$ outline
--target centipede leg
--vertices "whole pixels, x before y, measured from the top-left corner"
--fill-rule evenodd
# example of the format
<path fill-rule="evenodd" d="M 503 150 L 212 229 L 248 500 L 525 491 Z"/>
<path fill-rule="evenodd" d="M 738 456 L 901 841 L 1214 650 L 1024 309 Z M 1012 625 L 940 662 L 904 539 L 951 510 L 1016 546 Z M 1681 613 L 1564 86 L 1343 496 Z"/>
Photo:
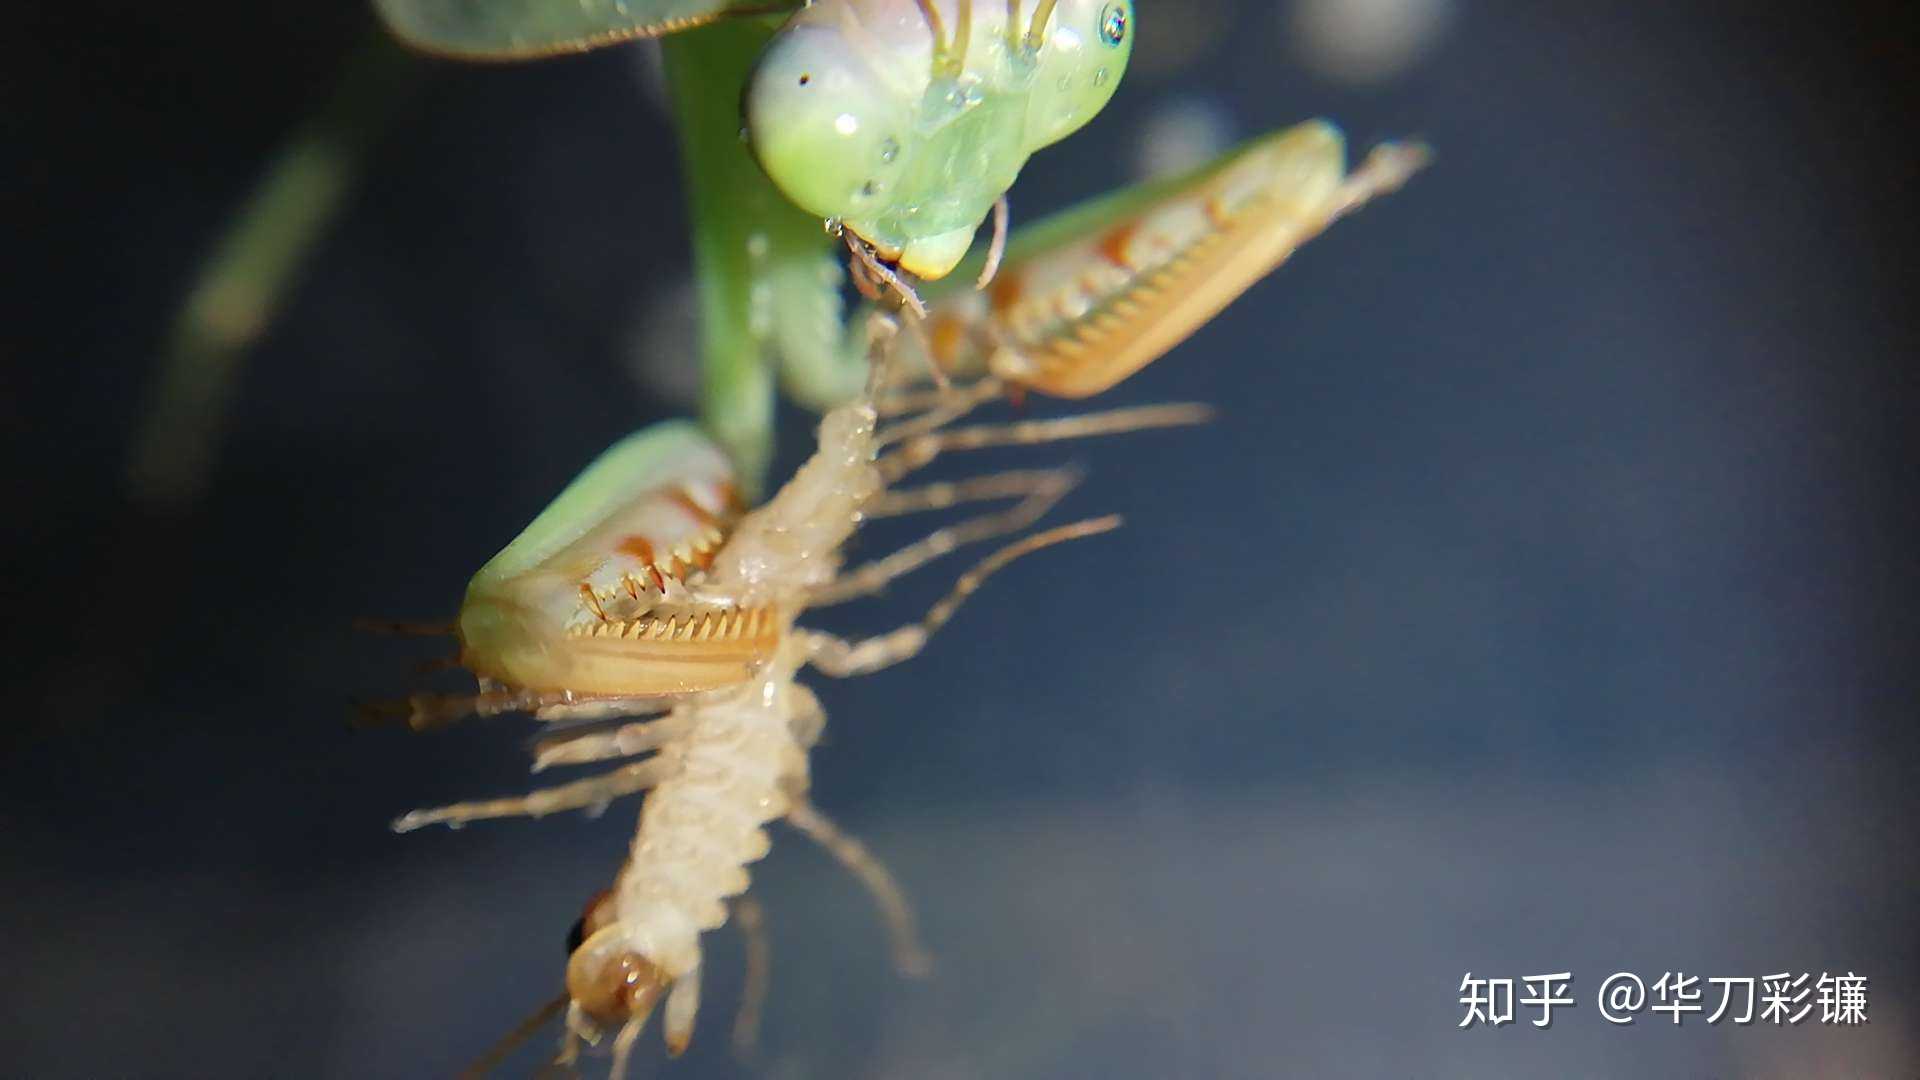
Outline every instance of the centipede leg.
<path fill-rule="evenodd" d="M 935 604 L 921 620 L 872 637 L 853 642 L 819 632 L 804 631 L 809 649 L 809 662 L 818 670 L 834 678 L 869 674 L 917 656 L 931 636 L 949 621 L 959 606 L 992 575 L 1007 564 L 1027 554 L 1055 544 L 1111 531 L 1121 523 L 1116 515 L 1069 524 L 1031 535 L 996 551 L 959 578 L 948 594 Z"/>
<path fill-rule="evenodd" d="M 910 904 L 890 871 L 866 846 L 823 815 L 805 797 L 796 797 L 785 820 L 797 830 L 820 845 L 865 886 L 880 909 L 887 928 L 894 964 L 901 975 L 921 978 L 931 972 L 932 958 L 919 939 L 916 921 Z"/>
<path fill-rule="evenodd" d="M 1022 501 L 1003 511 L 978 516 L 938 530 L 886 556 L 846 572 L 808 594 L 808 607 L 826 606 L 877 593 L 889 583 L 962 546 L 1022 531 L 1040 519 L 1078 482 L 1079 472 L 1068 467 L 1054 470 L 1011 472 L 883 494 L 868 512 L 875 517 L 941 508 L 965 501 L 1018 497 Z"/>
<path fill-rule="evenodd" d="M 540 772 L 552 767 L 578 765 L 630 757 L 657 750 L 688 733 L 695 726 L 692 714 L 675 713 L 661 718 L 625 724 L 611 730 L 570 735 L 560 734 L 535 742 L 532 772 Z"/>
<path fill-rule="evenodd" d="M 967 385 L 938 391 L 930 406 L 918 415 L 891 424 L 876 435 L 877 445 L 884 446 L 933 432 L 967 415 L 986 403 L 1002 396 L 1006 391 L 1006 385 L 998 378 L 988 377 Z"/>
<path fill-rule="evenodd" d="M 604 806 L 617 798 L 643 791 L 677 774 L 681 764 L 679 757 L 663 754 L 601 775 L 512 797 L 458 803 L 438 808 L 412 811 L 392 822 L 393 831 L 405 833 L 432 824 L 458 826 L 470 821 L 518 816 L 537 817 L 567 810 Z"/>
<path fill-rule="evenodd" d="M 745 970 L 741 1001 L 735 1019 L 731 1039 L 735 1055 L 742 1060 L 751 1059 L 757 1047 L 762 1014 L 770 985 L 771 969 L 771 945 L 766 929 L 764 911 L 758 900 L 743 894 L 732 901 L 732 921 L 742 935 L 745 957 Z"/>
<path fill-rule="evenodd" d="M 885 481 L 889 484 L 930 463 L 945 451 L 1028 445 L 1136 431 L 1160 427 L 1194 425 L 1205 421 L 1213 415 L 1211 408 L 1197 404 L 1170 404 L 1111 410 L 1052 419 L 1023 421 L 931 432 L 904 441 L 876 462 Z"/>

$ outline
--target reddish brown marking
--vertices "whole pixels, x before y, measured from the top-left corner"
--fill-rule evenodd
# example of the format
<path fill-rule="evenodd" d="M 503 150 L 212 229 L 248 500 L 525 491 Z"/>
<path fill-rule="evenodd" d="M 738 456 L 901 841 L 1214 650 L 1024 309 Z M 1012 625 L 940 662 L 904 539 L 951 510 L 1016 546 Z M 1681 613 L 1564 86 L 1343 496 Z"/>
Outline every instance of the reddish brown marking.
<path fill-rule="evenodd" d="M 1217 195 L 1208 195 L 1203 203 L 1203 210 L 1210 223 L 1215 229 L 1223 230 L 1232 222 L 1232 215 L 1227 211 Z"/>
<path fill-rule="evenodd" d="M 718 525 L 718 518 L 697 502 L 682 488 L 669 493 L 668 498 L 702 525 L 710 527 Z"/>
<path fill-rule="evenodd" d="M 608 617 L 594 593 L 590 585 L 583 583 L 579 587 L 584 601 L 600 620 L 607 621 Z"/>
<path fill-rule="evenodd" d="M 638 588 L 634 580 L 630 575 L 622 576 L 622 582 L 630 598 L 635 600 L 639 600 L 639 593 Z"/>
<path fill-rule="evenodd" d="M 721 496 L 722 502 L 731 514 L 736 515 L 744 513 L 747 507 L 743 498 L 736 487 L 731 482 L 723 481 L 717 485 L 717 489 Z"/>
<path fill-rule="evenodd" d="M 1127 248 L 1138 229 L 1138 222 L 1134 221 L 1120 225 L 1101 238 L 1097 243 L 1096 250 L 1100 255 L 1119 268 L 1130 272 L 1134 269 L 1127 257 Z"/>
<path fill-rule="evenodd" d="M 629 555 L 640 561 L 651 574 L 657 586 L 663 593 L 666 589 L 665 579 L 655 561 L 656 556 L 654 547 L 645 537 L 636 534 L 626 537 L 615 547 L 618 552 Z"/>

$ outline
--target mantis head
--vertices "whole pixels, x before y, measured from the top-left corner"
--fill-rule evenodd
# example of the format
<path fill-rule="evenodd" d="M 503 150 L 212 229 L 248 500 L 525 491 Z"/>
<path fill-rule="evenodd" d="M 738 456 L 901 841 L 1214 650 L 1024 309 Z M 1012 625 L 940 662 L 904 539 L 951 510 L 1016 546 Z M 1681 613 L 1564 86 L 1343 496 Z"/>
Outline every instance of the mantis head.
<path fill-rule="evenodd" d="M 1107 104 L 1125 72 L 1134 34 L 1131 0 L 1059 0 L 1022 12 L 1017 4 L 931 0 L 821 0 L 795 15 L 769 43 L 746 89 L 743 106 L 751 149 L 765 172 L 790 200 L 810 213 L 842 223 L 883 255 L 928 280 L 944 276 L 962 259 L 977 229 L 1032 153 L 1078 130 Z"/>

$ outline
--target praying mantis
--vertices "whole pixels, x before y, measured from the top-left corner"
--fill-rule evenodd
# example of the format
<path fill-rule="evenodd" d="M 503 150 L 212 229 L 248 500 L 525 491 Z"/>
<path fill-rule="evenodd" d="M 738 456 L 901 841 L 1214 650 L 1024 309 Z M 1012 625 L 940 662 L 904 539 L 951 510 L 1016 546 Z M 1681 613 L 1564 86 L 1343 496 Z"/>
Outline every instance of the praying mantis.
<path fill-rule="evenodd" d="M 852 250 L 857 284 L 879 283 L 913 296 L 903 274 L 932 280 L 951 272 L 991 214 L 999 237 L 1006 229 L 1004 194 L 1031 153 L 1075 131 L 1103 108 L 1121 81 L 1133 45 L 1134 19 L 1130 0 L 820 0 L 814 4 L 657 0 L 376 0 L 375 7 L 403 42 L 425 51 L 475 60 L 516 60 L 576 51 L 639 38 L 660 38 L 676 116 L 692 225 L 702 368 L 701 419 L 735 462 L 748 493 L 758 493 L 769 462 L 775 382 L 801 403 L 821 410 L 851 397 L 866 374 L 857 350 L 847 350 L 836 234 Z"/>
<path fill-rule="evenodd" d="M 465 56 L 524 57 L 664 34 L 691 193 L 706 370 L 705 429 L 681 421 L 647 428 L 612 446 L 472 579 L 452 632 L 478 693 L 415 696 L 386 710 L 422 730 L 472 715 L 526 710 L 550 726 L 535 747 L 535 770 L 615 762 L 610 772 L 522 795 L 413 811 L 395 829 L 604 806 L 614 798 L 646 791 L 637 838 L 612 887 L 590 906 L 566 967 L 564 1063 L 612 1034 L 615 1076 L 622 1074 L 650 1013 L 660 1008 L 670 1052 L 686 1048 L 698 1008 L 703 934 L 724 924 L 748 891 L 747 865 L 767 853 L 764 825 L 782 819 L 827 847 L 865 882 L 888 917 L 903 970 L 922 957 L 900 889 L 883 866 L 807 801 L 807 757 L 826 719 L 799 673 L 859 676 L 912 658 L 1000 566 L 1043 548 L 1116 528 L 1112 515 L 1031 533 L 984 558 L 925 617 L 885 634 L 850 642 L 800 625 L 808 609 L 860 598 L 962 546 L 1028 530 L 1074 485 L 1068 469 L 1014 471 L 908 488 L 896 485 L 944 453 L 1199 423 L 1204 406 L 1170 405 L 974 427 L 953 425 L 995 399 L 1030 393 L 1067 398 L 1095 396 L 1166 353 L 1334 220 L 1404 183 L 1427 159 L 1420 145 L 1384 143 L 1350 171 L 1340 131 L 1318 120 L 1255 139 L 1190 174 L 1097 199 L 1005 239 L 1005 190 L 1031 151 L 1070 132 L 1104 105 L 1124 68 L 1134 18 L 1130 3 L 821 0 L 776 23 L 767 6 L 716 2 L 376 0 L 393 27 L 416 44 Z M 755 507 L 774 367 L 798 397 L 824 407 L 815 454 L 769 499 Z M 872 563 L 845 569 L 841 549 L 865 520 L 993 501 L 1014 505 L 953 524 Z M 837 235 L 867 302 L 849 318 L 840 310 Z M 990 212 L 996 239 L 970 264 L 964 255 Z M 749 141 L 734 138 L 743 102 Z"/>

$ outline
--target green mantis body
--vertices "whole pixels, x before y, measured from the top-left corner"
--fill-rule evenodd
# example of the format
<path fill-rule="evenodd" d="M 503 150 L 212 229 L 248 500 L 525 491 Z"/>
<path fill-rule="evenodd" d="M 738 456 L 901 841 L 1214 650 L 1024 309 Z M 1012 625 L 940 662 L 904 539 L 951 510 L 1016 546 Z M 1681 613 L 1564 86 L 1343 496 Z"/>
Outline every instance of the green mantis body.
<path fill-rule="evenodd" d="M 801 625 L 808 609 L 868 595 L 959 546 L 1026 530 L 1073 485 L 1067 469 L 1003 473 L 907 489 L 894 486 L 944 453 L 1199 422 L 1206 409 L 1180 405 L 964 428 L 955 422 L 993 399 L 1028 390 L 1069 398 L 1097 394 L 1167 352 L 1338 217 L 1400 183 L 1425 160 L 1420 147 L 1386 144 L 1350 173 L 1340 132 L 1318 120 L 1257 139 L 1188 176 L 1104 197 L 1036 225 L 1014 243 L 989 291 L 958 275 L 929 291 L 930 313 L 918 322 L 877 299 L 847 324 L 839 307 L 837 264 L 819 218 L 852 215 L 780 191 L 815 182 L 829 195 L 861 194 L 885 139 L 835 167 L 838 109 L 859 107 L 853 131 L 910 132 L 927 141 L 871 196 L 888 209 L 860 227 L 926 229 L 876 253 L 956 267 L 979 218 L 960 204 L 996 201 L 1034 141 L 1037 80 L 981 92 L 984 112 L 943 114 L 928 89 L 965 84 L 969 36 L 994 38 L 1009 69 L 1047 57 L 1037 38 L 1015 38 L 1017 1 L 942 43 L 936 31 L 902 69 L 928 62 L 928 78 L 876 79 L 878 101 L 848 104 L 866 57 L 809 36 L 887 14 L 969 25 L 968 4 L 822 1 L 781 27 L 769 19 L 737 18 L 673 37 L 666 50 L 692 198 L 707 377 L 708 437 L 684 422 L 654 426 L 615 444 L 473 578 L 456 625 L 461 663 L 481 681 L 477 695 L 412 700 L 411 722 L 420 727 L 468 713 L 531 709 L 542 720 L 597 722 L 556 728 L 536 746 L 536 769 L 615 761 L 612 771 L 528 794 L 417 811 L 395 822 L 396 830 L 604 805 L 613 798 L 647 791 L 632 852 L 569 948 L 562 1064 L 610 1034 L 619 1077 L 651 1012 L 661 1011 L 670 1053 L 688 1045 L 698 1007 L 705 933 L 723 925 L 749 888 L 748 866 L 768 851 L 763 827 L 780 818 L 822 843 L 868 885 L 888 917 L 904 971 L 920 956 L 906 904 L 885 868 L 807 802 L 807 756 L 826 718 L 798 674 L 862 675 L 911 658 L 996 568 L 1035 549 L 1115 528 L 1107 517 L 1032 534 L 982 560 L 920 621 L 856 642 Z M 762 467 L 773 356 L 792 387 L 827 407 L 814 455 L 765 503 L 746 513 L 732 486 Z M 589 0 L 556 22 L 479 19 L 478 13 L 532 9 L 445 0 L 381 0 L 469 34 L 442 45 L 542 50 L 589 45 L 578 16 L 613 11 Z M 1007 499 L 1013 507 L 967 519 L 865 566 L 844 567 L 842 548 L 867 519 Z M 735 5 L 625 2 L 625 36 L 641 32 L 634 10 L 655 16 L 654 31 L 741 12 Z M 823 109 L 753 95 L 820 71 Z M 949 193 L 957 162 L 983 154 L 1017 162 Z M 754 152 L 735 136 L 734 92 L 763 80 L 747 101 Z M 1098 94 L 1042 113 L 1078 122 L 1106 101 Z M 1131 24 L 1129 6 L 1061 3 L 1061 14 L 1120 13 L 1120 30 Z M 778 185 L 785 163 L 823 176 Z M 914 370 L 942 384 L 922 394 Z M 829 134 L 800 121 L 826 116 Z"/>
<path fill-rule="evenodd" d="M 845 317 L 839 297 L 842 275 L 822 219 L 832 219 L 908 270 L 938 276 L 960 259 L 978 227 L 1032 151 L 1069 133 L 1097 113 L 1121 81 L 1133 36 L 1131 4 L 1120 0 L 1041 0 L 1031 4 L 934 0 L 821 0 L 782 20 L 798 3 L 731 3 L 701 0 L 376 0 L 376 7 L 402 40 L 425 51 L 473 59 L 520 59 L 587 49 L 634 38 L 662 37 L 689 193 L 700 315 L 703 422 L 739 465 L 745 490 L 758 492 L 769 460 L 775 379 L 803 404 L 824 409 L 858 389 L 864 368 L 843 346 Z M 745 101 L 748 142 L 737 139 Z M 858 160 L 846 152 L 849 141 L 863 148 Z"/>

